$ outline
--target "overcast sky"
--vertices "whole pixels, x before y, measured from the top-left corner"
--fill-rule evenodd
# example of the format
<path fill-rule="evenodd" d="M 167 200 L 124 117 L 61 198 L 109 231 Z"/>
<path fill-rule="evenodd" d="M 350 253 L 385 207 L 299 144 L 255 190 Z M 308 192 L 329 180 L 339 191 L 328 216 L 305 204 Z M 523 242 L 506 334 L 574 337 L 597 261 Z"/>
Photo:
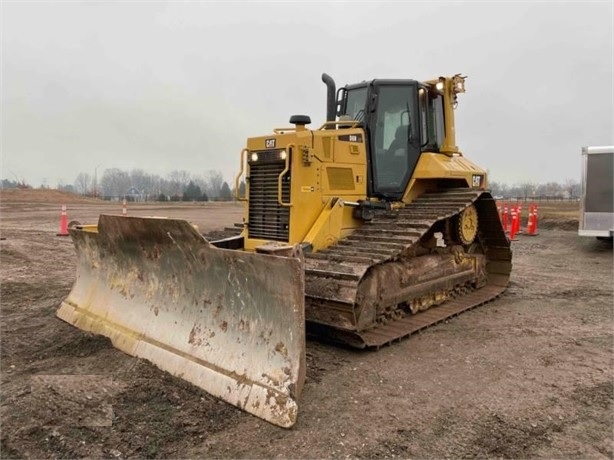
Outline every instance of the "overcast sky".
<path fill-rule="evenodd" d="M 323 71 L 333 76 L 338 86 L 376 78 L 408 78 L 423 80 L 458 73 L 468 74 L 466 94 L 460 96 L 457 112 L 457 143 L 465 155 L 489 171 L 491 180 L 512 183 L 580 180 L 580 150 L 583 145 L 614 145 L 613 96 L 613 0 L 597 2 L 416 2 L 230 2 L 102 2 L 13 2 L 1 1 L 2 153 L 1 178 L 25 180 L 33 185 L 73 184 L 79 172 L 101 175 L 105 168 L 141 169 L 164 176 L 176 168 L 200 175 L 218 169 L 230 183 L 238 169 L 239 153 L 247 137 L 269 134 L 273 128 L 287 126 L 291 114 L 310 114 L 315 128 L 325 121 L 326 88 L 319 78 Z"/>

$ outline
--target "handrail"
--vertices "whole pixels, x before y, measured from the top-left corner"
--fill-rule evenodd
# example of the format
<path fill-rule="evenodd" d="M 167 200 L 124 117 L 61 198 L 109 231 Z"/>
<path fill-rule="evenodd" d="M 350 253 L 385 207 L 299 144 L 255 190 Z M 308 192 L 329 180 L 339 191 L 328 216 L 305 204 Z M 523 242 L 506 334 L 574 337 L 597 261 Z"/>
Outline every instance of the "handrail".
<path fill-rule="evenodd" d="M 335 121 L 328 121 L 322 124 L 318 130 L 322 130 L 326 127 L 329 126 L 348 125 L 350 126 L 344 126 L 345 129 L 350 129 L 358 127 L 362 122 L 358 120 L 337 120 Z"/>
<path fill-rule="evenodd" d="M 283 203 L 282 192 L 282 186 L 283 176 L 289 171 L 290 167 L 290 159 L 292 148 L 296 148 L 294 144 L 288 144 L 286 147 L 286 151 L 285 166 L 284 170 L 279 174 L 278 179 L 278 201 L 279 205 L 286 207 L 292 207 L 292 200 L 288 203 Z"/>
<path fill-rule="evenodd" d="M 235 183 L 234 198 L 239 201 L 247 201 L 247 196 L 241 197 L 239 193 L 239 181 L 245 170 L 245 166 L 247 154 L 249 153 L 248 149 L 242 149 L 241 153 L 241 157 L 240 164 L 241 162 L 240 170 L 238 174 L 235 179 Z M 246 194 L 247 192 L 247 180 L 246 182 Z"/>
<path fill-rule="evenodd" d="M 285 128 L 274 128 L 273 130 L 275 134 L 283 134 L 292 132 L 296 132 L 296 127 L 289 127 Z"/>

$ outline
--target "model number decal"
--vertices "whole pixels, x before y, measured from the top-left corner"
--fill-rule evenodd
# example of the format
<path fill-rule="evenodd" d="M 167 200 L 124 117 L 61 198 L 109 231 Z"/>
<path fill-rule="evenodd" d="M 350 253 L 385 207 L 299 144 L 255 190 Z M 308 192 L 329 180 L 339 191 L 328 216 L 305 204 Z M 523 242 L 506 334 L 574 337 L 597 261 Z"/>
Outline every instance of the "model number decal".
<path fill-rule="evenodd" d="M 478 188 L 482 186 L 482 184 L 483 176 L 479 175 L 472 175 L 472 187 Z"/>
<path fill-rule="evenodd" d="M 362 134 L 347 134 L 345 135 L 341 135 L 338 137 L 339 141 L 362 143 L 363 139 Z"/>
<path fill-rule="evenodd" d="M 276 146 L 276 139 L 274 138 L 270 138 L 272 139 L 266 139 L 265 142 L 265 148 L 275 148 Z"/>

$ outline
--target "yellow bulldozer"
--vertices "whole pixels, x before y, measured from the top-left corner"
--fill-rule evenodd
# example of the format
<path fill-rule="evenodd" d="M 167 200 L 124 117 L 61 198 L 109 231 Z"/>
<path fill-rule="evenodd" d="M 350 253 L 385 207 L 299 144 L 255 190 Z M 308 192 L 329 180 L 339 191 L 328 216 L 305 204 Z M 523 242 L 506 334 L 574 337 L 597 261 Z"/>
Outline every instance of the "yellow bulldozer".
<path fill-rule="evenodd" d="M 500 222 L 494 199 L 487 190 L 486 172 L 463 156 L 455 142 L 454 110 L 458 95 L 465 91 L 465 78 L 459 74 L 422 82 L 409 79 L 377 79 L 337 88 L 331 76 L 321 75 L 327 87 L 326 122 L 316 129 L 309 129 L 310 117 L 296 114 L 290 118 L 291 127 L 274 129 L 272 134 L 250 138 L 241 153 L 240 170 L 235 183 L 236 198 L 246 204 L 239 234 L 215 240 L 205 238 L 191 222 L 179 219 L 101 215 L 97 224 L 75 226 L 69 230 L 77 252 L 77 277 L 73 288 L 58 310 L 57 316 L 81 329 L 109 337 L 116 348 L 142 358 L 267 421 L 288 428 L 297 420 L 298 402 L 305 375 L 305 344 L 307 334 L 361 348 L 378 348 L 497 297 L 507 286 L 512 266 L 510 244 Z"/>

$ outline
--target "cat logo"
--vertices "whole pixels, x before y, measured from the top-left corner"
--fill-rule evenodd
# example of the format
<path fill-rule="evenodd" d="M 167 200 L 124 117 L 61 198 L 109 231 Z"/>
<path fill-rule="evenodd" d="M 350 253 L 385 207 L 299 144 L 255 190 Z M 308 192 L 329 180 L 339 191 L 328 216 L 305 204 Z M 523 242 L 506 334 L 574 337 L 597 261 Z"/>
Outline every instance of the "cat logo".
<path fill-rule="evenodd" d="M 472 175 L 472 187 L 475 188 L 479 188 L 482 186 L 483 176 L 481 175 Z"/>
<path fill-rule="evenodd" d="M 276 144 L 276 139 L 274 138 L 270 138 L 272 139 L 266 139 L 265 142 L 265 148 L 275 148 Z"/>

